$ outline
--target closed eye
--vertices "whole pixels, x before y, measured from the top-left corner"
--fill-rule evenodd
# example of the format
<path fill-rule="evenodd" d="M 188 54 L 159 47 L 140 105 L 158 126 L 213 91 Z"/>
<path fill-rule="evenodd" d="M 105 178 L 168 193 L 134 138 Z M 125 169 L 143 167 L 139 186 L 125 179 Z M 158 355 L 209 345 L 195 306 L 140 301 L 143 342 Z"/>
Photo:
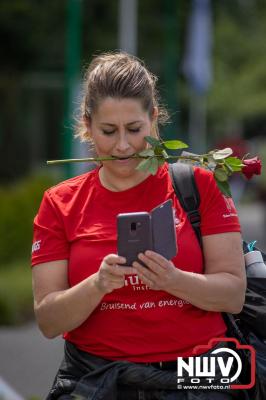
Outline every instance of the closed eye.
<path fill-rule="evenodd" d="M 110 135 L 116 132 L 114 131 L 116 130 L 109 130 L 111 131 L 107 130 L 103 130 L 103 133 L 106 135 Z"/>
<path fill-rule="evenodd" d="M 115 130 L 104 130 L 103 128 L 102 132 L 106 135 L 111 135 L 115 133 Z M 132 133 L 138 133 L 140 130 L 140 128 L 128 128 L 128 131 Z"/>
<path fill-rule="evenodd" d="M 140 131 L 140 128 L 132 128 L 128 129 L 129 132 L 136 133 Z"/>

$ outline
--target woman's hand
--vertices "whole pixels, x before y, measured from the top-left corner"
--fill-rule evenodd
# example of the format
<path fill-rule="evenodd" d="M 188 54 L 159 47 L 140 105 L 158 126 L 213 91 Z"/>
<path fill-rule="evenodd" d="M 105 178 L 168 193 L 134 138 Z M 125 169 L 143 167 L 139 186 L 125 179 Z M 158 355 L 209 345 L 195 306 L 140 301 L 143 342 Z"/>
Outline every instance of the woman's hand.
<path fill-rule="evenodd" d="M 204 268 L 204 273 L 194 273 L 174 266 L 172 262 L 167 260 L 155 252 L 149 251 L 139 255 L 140 261 L 148 267 L 146 268 L 138 262 L 134 262 L 133 265 L 135 271 L 143 283 L 154 290 L 162 290 L 176 297 L 184 300 L 197 307 L 207 311 L 237 313 L 241 311 L 244 302 L 246 285 L 244 259 L 242 248 L 242 241 L 240 233 L 236 232 L 228 232 L 203 236 Z"/>
<path fill-rule="evenodd" d="M 169 291 L 171 287 L 174 288 L 175 286 L 174 282 L 176 281 L 179 271 L 174 265 L 171 261 L 169 261 L 158 253 L 149 250 L 144 253 L 140 253 L 138 256 L 141 261 L 146 265 L 146 267 L 142 266 L 138 261 L 134 262 L 133 265 L 135 271 L 143 283 L 153 290 L 160 290 Z"/>
<path fill-rule="evenodd" d="M 105 256 L 102 262 L 98 271 L 95 275 L 95 285 L 102 293 L 106 294 L 111 292 L 116 289 L 123 287 L 125 283 L 125 276 L 131 274 L 131 275 L 136 273 L 132 267 L 118 265 L 121 264 L 125 264 L 127 260 L 123 257 L 119 256 L 115 254 L 110 254 Z"/>

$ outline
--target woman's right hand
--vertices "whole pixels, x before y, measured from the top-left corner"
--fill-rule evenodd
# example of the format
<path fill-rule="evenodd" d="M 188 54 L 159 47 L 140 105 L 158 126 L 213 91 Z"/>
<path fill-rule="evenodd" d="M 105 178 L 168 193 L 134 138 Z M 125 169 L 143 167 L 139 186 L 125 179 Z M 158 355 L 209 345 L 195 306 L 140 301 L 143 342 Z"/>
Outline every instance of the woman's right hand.
<path fill-rule="evenodd" d="M 133 267 L 128 266 L 124 266 L 120 265 L 126 263 L 126 258 L 122 257 L 115 254 L 110 254 L 105 256 L 102 262 L 98 271 L 95 275 L 95 284 L 100 291 L 104 294 L 110 293 L 114 290 L 123 287 L 125 283 L 125 276 L 135 274 L 136 272 Z"/>
<path fill-rule="evenodd" d="M 135 274 L 134 268 L 127 266 L 122 266 L 126 261 L 124 258 L 114 254 L 110 254 L 103 258 L 99 271 L 73 286 L 69 288 L 68 275 L 68 260 L 62 260 L 54 261 L 37 265 L 32 269 L 33 275 L 34 307 L 38 324 L 45 337 L 49 338 L 53 338 L 64 332 L 70 331 L 80 326 L 90 315 L 100 303 L 104 295 L 124 286 L 126 274 Z"/>

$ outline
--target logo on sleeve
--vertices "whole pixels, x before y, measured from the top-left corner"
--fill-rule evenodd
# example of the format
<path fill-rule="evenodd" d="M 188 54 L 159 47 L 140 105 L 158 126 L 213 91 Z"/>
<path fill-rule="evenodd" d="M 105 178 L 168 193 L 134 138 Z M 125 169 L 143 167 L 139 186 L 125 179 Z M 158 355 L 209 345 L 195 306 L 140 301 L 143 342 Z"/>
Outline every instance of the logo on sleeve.
<path fill-rule="evenodd" d="M 237 217 L 237 214 L 235 208 L 234 203 L 231 197 L 228 197 L 224 195 L 223 196 L 227 210 L 227 213 L 223 214 L 223 218 L 233 217 Z"/>
<path fill-rule="evenodd" d="M 37 240 L 39 241 L 35 241 L 32 246 L 32 253 L 34 253 L 34 252 L 39 250 L 41 246 L 41 240 Z"/>

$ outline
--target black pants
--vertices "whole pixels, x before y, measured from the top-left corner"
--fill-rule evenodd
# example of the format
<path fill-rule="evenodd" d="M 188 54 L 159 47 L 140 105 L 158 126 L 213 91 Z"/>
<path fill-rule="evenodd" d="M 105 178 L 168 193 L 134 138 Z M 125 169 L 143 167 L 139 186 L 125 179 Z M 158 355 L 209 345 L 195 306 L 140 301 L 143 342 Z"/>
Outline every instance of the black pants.
<path fill-rule="evenodd" d="M 218 390 L 183 390 L 177 389 L 177 375 L 176 370 L 163 371 L 149 366 L 122 361 L 113 361 L 107 360 L 91 355 L 76 348 L 73 344 L 66 342 L 65 347 L 65 355 L 56 377 L 52 388 L 46 400 L 71 400 L 74 398 L 93 400 L 184 400 L 231 400 L 235 399 L 244 400 L 249 400 L 244 391 L 240 391 L 227 389 Z"/>

